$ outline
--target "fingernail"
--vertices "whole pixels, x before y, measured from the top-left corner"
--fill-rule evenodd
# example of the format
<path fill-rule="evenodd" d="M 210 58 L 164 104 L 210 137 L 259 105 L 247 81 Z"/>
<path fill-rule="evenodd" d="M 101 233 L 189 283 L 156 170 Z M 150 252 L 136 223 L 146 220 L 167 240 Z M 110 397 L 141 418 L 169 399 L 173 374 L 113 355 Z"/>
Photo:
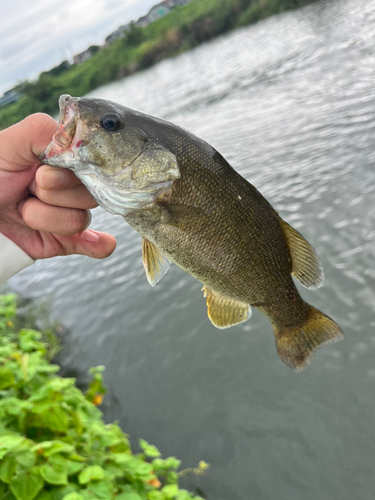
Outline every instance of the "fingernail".
<path fill-rule="evenodd" d="M 31 193 L 35 194 L 36 188 L 36 182 L 35 177 L 32 182 L 31 182 L 29 186 L 29 190 Z"/>
<path fill-rule="evenodd" d="M 22 216 L 22 210 L 24 205 L 26 201 L 24 198 L 23 200 L 18 203 L 17 206 L 17 210 Z"/>
<path fill-rule="evenodd" d="M 90 225 L 92 221 L 92 215 L 90 211 L 89 210 L 87 211 L 88 215 L 89 218 L 87 223 L 85 227 L 84 226 L 84 230 L 88 228 Z"/>
<path fill-rule="evenodd" d="M 40 178 L 40 183 L 41 187 L 45 189 L 49 189 L 57 187 L 62 186 L 66 183 L 66 173 L 62 170 L 48 170 L 44 172 L 43 172 Z"/>
<path fill-rule="evenodd" d="M 82 239 L 86 241 L 91 243 L 95 243 L 99 241 L 100 235 L 94 231 L 87 229 L 88 230 L 84 230 L 81 234 Z"/>

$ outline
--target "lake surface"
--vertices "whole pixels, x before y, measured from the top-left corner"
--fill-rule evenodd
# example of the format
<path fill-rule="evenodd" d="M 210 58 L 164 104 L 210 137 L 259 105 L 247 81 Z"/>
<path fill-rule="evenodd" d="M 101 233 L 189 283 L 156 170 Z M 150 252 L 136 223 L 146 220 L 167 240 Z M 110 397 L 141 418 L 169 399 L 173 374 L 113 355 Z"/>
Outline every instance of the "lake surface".
<path fill-rule="evenodd" d="M 64 374 L 74 374 L 83 382 L 87 368 L 99 364 L 106 365 L 105 381 L 109 389 L 103 407 L 107 422 L 117 419 L 136 445 L 140 436 L 159 447 L 164 456 L 175 455 L 183 460 L 183 467 L 197 466 L 199 459 L 212 464 L 207 476 L 184 479 L 183 485 L 192 490 L 197 488 L 212 500 L 334 500 L 373 499 L 375 490 L 375 54 L 375 0 L 322 1 L 306 8 L 270 18 L 254 26 L 235 31 L 148 70 L 95 91 L 95 95 L 165 118 L 190 130 L 216 147 L 242 175 L 255 185 L 289 223 L 301 231 L 317 250 L 325 267 L 326 287 L 315 291 L 301 290 L 303 298 L 335 319 L 345 332 L 345 341 L 321 349 L 305 372 L 294 374 L 277 357 L 271 323 L 255 309 L 251 320 L 229 330 L 216 330 L 207 319 L 201 284 L 174 265 L 154 290 L 149 286 L 141 263 L 141 237 L 120 218 L 94 209 L 92 228 L 112 232 L 119 242 L 115 253 L 104 262 L 76 256 L 39 262 L 9 281 L 12 288 L 26 296 L 52 303 L 52 315 L 65 325 L 64 348 L 59 358 Z"/>

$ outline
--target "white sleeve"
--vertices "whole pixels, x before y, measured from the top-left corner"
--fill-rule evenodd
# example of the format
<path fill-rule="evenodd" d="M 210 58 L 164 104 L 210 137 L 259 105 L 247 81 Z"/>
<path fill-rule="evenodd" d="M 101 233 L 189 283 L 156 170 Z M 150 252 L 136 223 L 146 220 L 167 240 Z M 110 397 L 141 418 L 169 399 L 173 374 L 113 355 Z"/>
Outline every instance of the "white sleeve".
<path fill-rule="evenodd" d="M 34 260 L 26 254 L 23 250 L 10 240 L 2 234 L 0 232 L 0 284 L 4 283 L 10 278 L 20 271 L 34 263 Z"/>

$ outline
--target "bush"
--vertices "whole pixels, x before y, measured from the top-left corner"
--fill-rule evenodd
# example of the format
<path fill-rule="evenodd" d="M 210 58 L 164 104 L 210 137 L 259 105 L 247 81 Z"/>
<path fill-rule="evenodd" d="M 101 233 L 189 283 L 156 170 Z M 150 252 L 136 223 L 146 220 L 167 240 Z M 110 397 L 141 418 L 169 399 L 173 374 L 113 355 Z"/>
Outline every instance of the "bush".
<path fill-rule="evenodd" d="M 32 329 L 22 329 L 17 332 L 16 299 L 14 295 L 0 296 L 0 497 L 4 500 L 171 500 L 201 499 L 178 487 L 180 461 L 173 457 L 163 460 L 156 447 L 140 439 L 142 453 L 133 454 L 128 439 L 116 423 L 105 425 L 97 406 L 101 403 L 105 389 L 102 382 L 103 367 L 91 368 L 92 381 L 85 395 L 76 387 L 74 378 L 62 378 L 56 375 L 59 367 L 48 362 L 48 346 L 41 333 Z M 195 472 L 202 473 L 207 466 L 203 461 Z"/>

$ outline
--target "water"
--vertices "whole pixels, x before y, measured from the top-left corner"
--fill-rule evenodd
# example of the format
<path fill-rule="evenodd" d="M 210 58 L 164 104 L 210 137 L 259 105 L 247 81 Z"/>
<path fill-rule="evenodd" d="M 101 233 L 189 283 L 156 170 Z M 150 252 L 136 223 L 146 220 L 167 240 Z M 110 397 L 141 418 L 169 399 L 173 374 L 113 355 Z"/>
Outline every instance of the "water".
<path fill-rule="evenodd" d="M 200 284 L 174 265 L 154 290 L 147 283 L 141 263 L 141 237 L 121 220 L 96 208 L 92 227 L 112 232 L 119 242 L 116 252 L 104 262 L 76 256 L 39 262 L 12 279 L 11 286 L 26 296 L 53 301 L 53 314 L 69 329 L 60 359 L 64 372 L 77 374 L 81 381 L 90 365 L 106 364 L 105 381 L 109 388 L 103 407 L 107 422 L 117 419 L 136 445 L 139 436 L 157 445 L 165 456 L 174 455 L 183 459 L 183 467 L 196 466 L 200 459 L 212 464 L 207 477 L 184 480 L 186 488 L 200 488 L 211 500 L 314 500 L 321 498 L 334 500 L 373 499 L 375 487 L 375 314 L 375 168 L 375 54 L 375 0 L 321 1 L 301 10 L 280 15 L 215 40 L 139 74 L 97 90 L 94 94 L 164 118 L 191 130 L 217 148 L 241 174 L 253 183 L 289 223 L 297 227 L 316 248 L 325 267 L 326 286 L 316 291 L 301 290 L 304 298 L 334 318 L 344 328 L 345 341 L 321 350 L 306 371 L 295 375 L 278 360 L 271 325 L 257 310 L 249 322 L 226 331 L 217 330 L 209 323 Z"/>

